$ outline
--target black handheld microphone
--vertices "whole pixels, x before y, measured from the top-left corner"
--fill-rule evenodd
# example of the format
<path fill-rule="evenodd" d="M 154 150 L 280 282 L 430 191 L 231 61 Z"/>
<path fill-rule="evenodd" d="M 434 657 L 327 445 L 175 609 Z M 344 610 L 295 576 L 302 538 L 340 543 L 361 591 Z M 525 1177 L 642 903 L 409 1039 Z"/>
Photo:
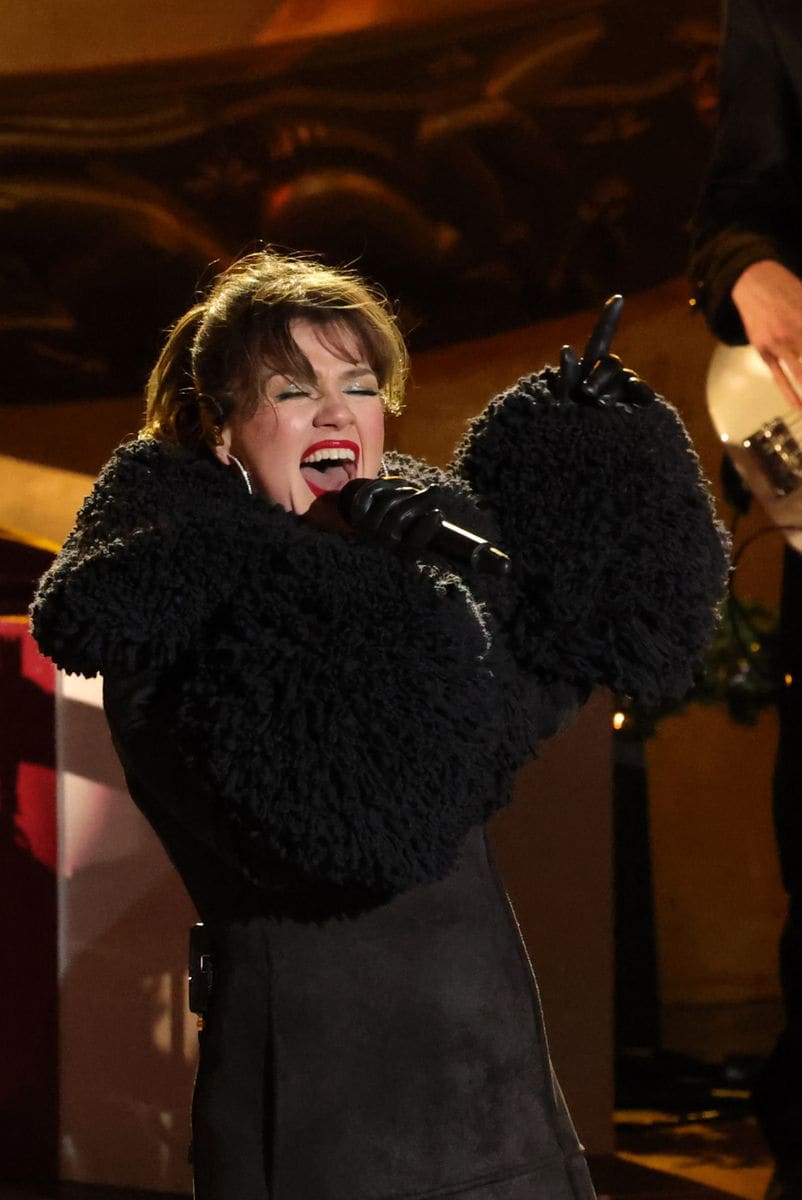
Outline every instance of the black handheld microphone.
<path fill-rule="evenodd" d="M 453 561 L 468 564 L 476 570 L 501 577 L 507 575 L 511 568 L 511 560 L 506 554 L 486 539 L 450 522 L 443 520 L 432 540 L 431 545 L 434 550 Z"/>
<path fill-rule="evenodd" d="M 484 538 L 443 519 L 428 545 L 435 551 L 455 562 L 468 564 L 476 570 L 501 577 L 507 575 L 511 568 L 511 561 L 507 555 Z M 338 494 L 338 503 L 341 514 L 352 524 L 353 507 L 357 494 L 368 481 L 361 479 L 355 479 L 346 484 Z M 393 493 L 418 491 L 410 484 L 401 484 L 393 489 Z"/>

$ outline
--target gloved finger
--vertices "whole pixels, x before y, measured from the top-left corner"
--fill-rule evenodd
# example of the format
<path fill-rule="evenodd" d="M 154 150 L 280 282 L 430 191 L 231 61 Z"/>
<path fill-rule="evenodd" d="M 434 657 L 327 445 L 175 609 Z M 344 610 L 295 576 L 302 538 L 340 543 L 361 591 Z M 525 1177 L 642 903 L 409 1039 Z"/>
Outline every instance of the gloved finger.
<path fill-rule="evenodd" d="M 586 379 L 598 360 L 608 354 L 612 340 L 617 328 L 624 301 L 621 294 L 613 294 L 605 303 L 584 350 L 582 361 L 582 374 Z"/>
<path fill-rule="evenodd" d="M 655 394 L 652 388 L 631 370 L 625 368 L 617 377 L 613 379 L 606 389 L 600 393 L 595 402 L 601 406 L 612 403 L 622 404 L 631 408 L 641 408 L 651 403 L 655 398 Z"/>
<path fill-rule="evenodd" d="M 379 537 L 397 545 L 405 541 L 410 528 L 420 519 L 432 511 L 438 512 L 438 526 L 442 518 L 433 501 L 431 488 L 417 489 L 407 488 L 380 497 L 362 527 Z"/>
<path fill-rule="evenodd" d="M 347 517 L 354 526 L 362 526 L 378 498 L 390 495 L 401 489 L 414 490 L 411 484 L 401 477 L 391 476 L 363 481 L 349 501 Z M 354 481 L 346 486 L 350 489 L 356 486 Z"/>
<path fill-rule="evenodd" d="M 376 536 L 389 537 L 392 529 L 392 518 L 394 510 L 404 505 L 409 497 L 415 495 L 415 489 L 410 486 L 404 489 L 385 489 L 374 492 L 370 508 L 359 520 L 356 524 L 360 531 Z"/>
<path fill-rule="evenodd" d="M 624 398 L 625 402 L 636 407 L 643 407 L 652 403 L 656 398 L 656 392 L 643 380 L 633 372 L 626 372 L 627 376 Z"/>
<path fill-rule="evenodd" d="M 575 352 L 571 346 L 565 344 L 560 351 L 560 367 L 557 377 L 555 390 L 556 398 L 563 401 L 570 399 L 578 385 L 581 377 L 581 371 L 580 364 Z"/>
<path fill-rule="evenodd" d="M 622 360 L 615 355 L 606 355 L 598 360 L 581 386 L 581 393 L 587 398 L 598 403 L 604 397 L 606 402 L 621 386 L 624 374 Z"/>
<path fill-rule="evenodd" d="M 402 549 L 417 553 L 424 551 L 430 544 L 443 524 L 443 514 L 439 508 L 430 508 L 421 515 L 417 515 L 414 520 L 405 524 L 401 541 Z"/>

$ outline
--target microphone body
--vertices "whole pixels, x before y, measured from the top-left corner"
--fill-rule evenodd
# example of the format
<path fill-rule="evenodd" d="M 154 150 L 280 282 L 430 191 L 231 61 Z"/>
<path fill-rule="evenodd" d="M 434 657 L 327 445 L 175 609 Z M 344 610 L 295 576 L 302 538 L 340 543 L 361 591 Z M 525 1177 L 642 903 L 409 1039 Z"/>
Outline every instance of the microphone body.
<path fill-rule="evenodd" d="M 456 563 L 467 564 L 478 571 L 502 577 L 511 570 L 511 561 L 507 555 L 484 538 L 441 518 L 439 524 L 426 546 Z M 357 501 L 358 493 L 372 482 L 355 478 L 345 485 L 338 494 L 338 504 L 341 514 L 353 525 L 360 528 L 360 516 L 365 517 L 375 497 L 370 498 L 366 510 Z M 419 492 L 413 485 L 400 481 L 389 490 L 394 497 L 403 492 L 418 496 Z"/>
<path fill-rule="evenodd" d="M 430 543 L 432 549 L 455 562 L 465 563 L 479 571 L 500 576 L 506 575 L 511 567 L 511 561 L 507 555 L 486 539 L 452 523 L 444 519 Z"/>

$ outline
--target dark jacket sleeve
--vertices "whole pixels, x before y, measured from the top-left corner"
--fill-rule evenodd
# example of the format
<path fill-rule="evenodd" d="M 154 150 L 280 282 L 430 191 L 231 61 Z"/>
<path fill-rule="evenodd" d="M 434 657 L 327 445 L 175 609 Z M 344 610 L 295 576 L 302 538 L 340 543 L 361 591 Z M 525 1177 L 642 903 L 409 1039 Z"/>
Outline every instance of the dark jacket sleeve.
<path fill-rule="evenodd" d="M 221 797 L 215 794 L 205 767 L 182 751 L 176 731 L 176 706 L 181 680 L 192 667 L 180 660 L 167 669 L 144 669 L 131 674 L 112 670 L 103 677 L 104 707 L 115 748 L 124 770 L 129 794 L 153 827 L 177 869 L 200 915 L 205 919 L 235 919 L 258 910 L 311 919 L 359 910 L 376 902 L 377 896 L 359 884 L 343 887 L 303 870 L 301 857 L 296 863 L 285 860 L 263 839 L 255 855 L 238 838 L 239 827 Z M 254 749 L 243 744 L 243 754 Z"/>
<path fill-rule="evenodd" d="M 763 0 L 729 0 L 726 8 L 721 55 L 719 123 L 711 159 L 693 225 L 690 269 L 699 303 L 712 330 L 727 343 L 747 341 L 740 318 L 731 298 L 731 290 L 746 267 L 763 259 L 775 259 L 800 274 L 802 263 L 799 235 L 799 217 L 802 210 L 802 140 L 800 92 L 802 88 L 802 60 L 796 73 L 789 70 L 787 52 L 802 56 L 802 11 L 795 4 L 768 9 Z M 785 21 L 795 24 L 795 30 L 785 29 Z"/>
<path fill-rule="evenodd" d="M 107 711 L 133 793 L 163 836 L 177 862 L 188 839 L 246 880 L 272 887 L 278 865 L 339 888 L 386 894 L 447 874 L 467 830 L 481 821 L 497 793 L 506 793 L 519 748 L 505 736 L 500 688 L 489 657 L 490 640 L 481 608 L 457 575 L 428 564 L 420 568 L 379 545 L 329 534 L 256 496 L 228 495 L 226 469 L 160 448 L 128 447 L 103 474 L 59 560 L 42 582 L 34 607 L 34 629 L 41 646 L 63 669 L 105 674 Z"/>
<path fill-rule="evenodd" d="M 54 563 L 40 582 L 31 610 L 32 631 L 41 649 L 65 671 L 90 677 L 112 667 L 131 672 L 142 666 L 155 667 L 172 663 L 235 588 L 242 561 L 236 545 L 236 530 L 242 525 L 242 509 L 231 474 L 216 464 L 178 450 L 171 455 L 143 440 L 118 452 L 104 469 L 79 513 L 74 528 Z M 161 469 L 154 470 L 154 455 L 160 454 Z M 179 472 L 182 483 L 176 488 L 174 478 Z"/>
<path fill-rule="evenodd" d="M 459 452 L 457 466 L 483 504 L 492 509 L 501 532 L 502 545 L 512 558 L 517 601 L 508 619 L 509 644 L 520 668 L 546 682 L 560 680 L 585 691 L 599 684 L 649 700 L 686 693 L 713 631 L 716 605 L 724 590 L 727 570 L 726 538 L 714 518 L 710 496 L 697 459 L 676 411 L 661 399 L 635 412 L 616 405 L 600 408 L 554 402 L 548 384 L 553 374 L 548 370 L 526 378 L 494 401 L 472 426 Z"/>

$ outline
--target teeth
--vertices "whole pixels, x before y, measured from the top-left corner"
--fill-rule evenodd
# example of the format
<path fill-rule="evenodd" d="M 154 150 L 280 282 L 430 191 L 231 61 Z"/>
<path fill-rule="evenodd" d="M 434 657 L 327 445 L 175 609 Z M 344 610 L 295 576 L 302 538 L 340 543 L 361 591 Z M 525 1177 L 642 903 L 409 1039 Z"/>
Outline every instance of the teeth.
<path fill-rule="evenodd" d="M 355 461 L 356 457 L 355 453 L 351 450 L 346 448 L 328 448 L 317 450 L 307 455 L 301 460 L 301 465 L 306 465 L 313 464 L 318 462 L 336 460 Z"/>

